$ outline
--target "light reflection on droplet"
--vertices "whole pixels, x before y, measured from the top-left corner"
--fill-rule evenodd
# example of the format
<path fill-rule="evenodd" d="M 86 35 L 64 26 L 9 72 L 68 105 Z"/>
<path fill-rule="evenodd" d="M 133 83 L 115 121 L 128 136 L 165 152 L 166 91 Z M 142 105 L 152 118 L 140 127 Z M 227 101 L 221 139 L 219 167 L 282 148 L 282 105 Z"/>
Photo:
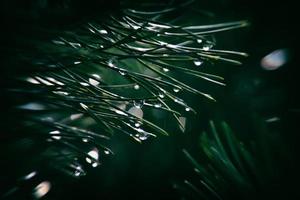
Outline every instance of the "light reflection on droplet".
<path fill-rule="evenodd" d="M 38 199 L 43 197 L 44 196 L 50 191 L 51 187 L 51 183 L 48 181 L 44 181 L 42 182 L 34 188 L 33 195 L 34 197 Z"/>
<path fill-rule="evenodd" d="M 191 110 L 188 106 L 187 108 L 186 106 L 185 111 L 189 112 Z"/>
<path fill-rule="evenodd" d="M 287 49 L 279 49 L 270 53 L 264 57 L 261 61 L 261 65 L 263 69 L 268 70 L 275 70 L 287 63 L 287 62 L 289 58 L 289 53 Z"/>
<path fill-rule="evenodd" d="M 167 68 L 163 68 L 164 73 L 165 72 L 169 72 L 169 69 Z"/>
<path fill-rule="evenodd" d="M 199 66 L 203 64 L 203 61 L 202 61 L 198 59 L 193 61 L 195 66 Z"/>

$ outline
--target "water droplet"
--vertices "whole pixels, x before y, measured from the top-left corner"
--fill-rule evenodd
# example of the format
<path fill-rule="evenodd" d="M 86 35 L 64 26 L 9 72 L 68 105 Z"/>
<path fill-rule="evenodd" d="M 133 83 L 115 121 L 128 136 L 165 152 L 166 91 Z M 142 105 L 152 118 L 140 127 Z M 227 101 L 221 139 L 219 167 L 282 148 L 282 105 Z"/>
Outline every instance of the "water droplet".
<path fill-rule="evenodd" d="M 141 123 L 139 122 L 137 122 L 133 125 L 136 127 L 140 127 L 141 125 Z"/>
<path fill-rule="evenodd" d="M 119 73 L 123 76 L 126 75 L 126 71 L 120 70 L 119 69 Z"/>
<path fill-rule="evenodd" d="M 142 107 L 138 107 L 134 106 L 135 107 L 131 107 L 128 111 L 128 113 L 129 113 L 133 115 L 138 118 L 143 118 L 143 112 L 141 108 Z"/>
<path fill-rule="evenodd" d="M 86 143 L 88 142 L 88 139 L 87 138 L 83 138 L 82 141 Z"/>
<path fill-rule="evenodd" d="M 61 138 L 60 134 L 59 136 L 60 132 L 61 131 L 56 130 L 54 131 L 49 132 L 49 134 L 55 135 L 51 137 L 54 139 L 59 140 L 61 139 Z"/>
<path fill-rule="evenodd" d="M 114 109 L 115 113 L 126 116 L 128 116 L 128 114 L 120 110 L 116 109 L 115 110 Z"/>
<path fill-rule="evenodd" d="M 275 70 L 287 63 L 289 59 L 289 53 L 288 49 L 279 49 L 270 53 L 264 57 L 261 61 L 261 66 L 266 70 Z"/>
<path fill-rule="evenodd" d="M 29 103 L 18 106 L 18 108 L 26 110 L 37 111 L 45 110 L 47 108 L 42 104 L 34 102 L 31 103 Z"/>
<path fill-rule="evenodd" d="M 80 61 L 75 61 L 74 64 L 77 65 L 83 63 Z"/>
<path fill-rule="evenodd" d="M 140 26 L 132 25 L 134 26 L 132 26 L 134 30 L 136 30 L 140 28 Z"/>
<path fill-rule="evenodd" d="M 81 47 L 81 45 L 82 44 L 78 43 L 69 42 L 69 43 L 73 48 L 77 48 L 76 49 Z"/>
<path fill-rule="evenodd" d="M 28 180 L 34 177 L 34 175 L 35 177 L 37 173 L 38 172 L 34 171 L 28 174 L 23 177 L 24 180 Z"/>
<path fill-rule="evenodd" d="M 199 43 L 199 44 L 203 42 L 203 40 L 201 39 L 197 39 L 197 43 Z"/>
<path fill-rule="evenodd" d="M 135 100 L 134 102 L 134 106 L 137 108 L 142 108 L 143 104 L 144 106 L 145 100 Z"/>
<path fill-rule="evenodd" d="M 53 43 L 59 45 L 65 45 L 65 42 L 56 40 L 52 40 Z"/>
<path fill-rule="evenodd" d="M 91 157 L 95 160 L 99 161 L 98 160 L 99 158 L 99 154 L 97 149 L 95 147 L 94 149 L 88 152 L 89 157 L 86 157 L 86 162 L 92 164 L 93 167 L 97 167 L 98 165 L 98 163 L 93 161 L 92 159 L 90 157 Z"/>
<path fill-rule="evenodd" d="M 148 139 L 149 136 L 147 135 L 143 135 L 139 136 L 140 141 L 141 140 L 144 140 Z"/>
<path fill-rule="evenodd" d="M 182 89 L 180 87 L 176 87 L 172 89 L 174 90 L 173 91 L 176 93 L 177 93 Z"/>
<path fill-rule="evenodd" d="M 197 66 L 199 66 L 203 64 L 203 61 L 196 59 L 198 60 L 194 60 L 194 64 Z"/>
<path fill-rule="evenodd" d="M 155 103 L 154 106 L 156 108 L 160 108 L 162 106 L 161 103 Z"/>
<path fill-rule="evenodd" d="M 51 183 L 48 181 L 44 181 L 42 182 L 34 188 L 33 195 L 34 197 L 38 199 L 43 197 L 44 196 L 50 191 L 51 187 Z"/>
<path fill-rule="evenodd" d="M 137 83 L 136 85 L 135 83 L 134 88 L 136 90 L 140 89 L 140 87 Z"/>
<path fill-rule="evenodd" d="M 169 69 L 167 68 L 163 68 L 164 73 L 165 72 L 169 72 Z"/>
<path fill-rule="evenodd" d="M 104 150 L 104 154 L 109 155 L 110 153 L 110 151 L 108 150 Z"/>
<path fill-rule="evenodd" d="M 88 87 L 86 86 L 89 86 L 89 84 L 85 82 L 80 82 L 80 85 Z"/>
<path fill-rule="evenodd" d="M 189 112 L 191 109 L 192 108 L 187 107 L 186 106 L 185 111 Z"/>
<path fill-rule="evenodd" d="M 68 92 L 60 91 L 53 91 L 54 94 L 56 94 L 64 96 L 66 96 L 70 94 Z"/>
<path fill-rule="evenodd" d="M 84 176 L 86 174 L 82 167 L 78 164 L 74 165 L 71 165 L 71 167 L 75 168 L 74 175 L 74 176 L 79 177 L 80 176 Z"/>
<path fill-rule="evenodd" d="M 103 34 L 107 34 L 108 32 L 104 29 L 100 30 L 99 29 L 99 33 Z"/>
<path fill-rule="evenodd" d="M 80 118 L 84 115 L 82 113 L 78 113 L 76 114 L 72 114 L 70 117 L 71 120 L 75 120 Z"/>
<path fill-rule="evenodd" d="M 166 96 L 164 94 L 160 93 L 158 94 L 159 98 L 164 98 Z"/>
<path fill-rule="evenodd" d="M 101 80 L 101 76 L 97 74 L 92 74 L 93 77 L 97 80 Z"/>
<path fill-rule="evenodd" d="M 203 47 L 204 52 L 205 51 L 209 51 L 213 46 L 212 44 L 205 44 Z"/>
<path fill-rule="evenodd" d="M 94 86 L 100 85 L 99 84 L 100 82 L 92 78 L 89 78 L 89 83 Z"/>
<path fill-rule="evenodd" d="M 40 82 L 39 82 L 35 79 L 31 78 L 27 78 L 26 80 L 31 83 L 34 84 L 40 84 Z"/>
<path fill-rule="evenodd" d="M 98 166 L 98 163 L 94 162 L 92 165 L 93 168 L 94 166 L 94 168 Z"/>

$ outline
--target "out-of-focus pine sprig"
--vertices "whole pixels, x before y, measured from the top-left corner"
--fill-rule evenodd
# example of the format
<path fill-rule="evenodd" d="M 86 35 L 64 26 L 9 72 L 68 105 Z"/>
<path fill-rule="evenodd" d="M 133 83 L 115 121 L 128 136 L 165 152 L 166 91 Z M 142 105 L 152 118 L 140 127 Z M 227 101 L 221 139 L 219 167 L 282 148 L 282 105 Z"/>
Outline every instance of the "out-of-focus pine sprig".
<path fill-rule="evenodd" d="M 229 22 L 205 25 L 183 25 L 179 22 L 186 17 L 184 13 L 172 22 L 167 16 L 171 13 L 183 9 L 188 9 L 192 2 L 173 4 L 153 5 L 149 6 L 141 4 L 138 10 L 122 3 L 108 14 L 90 17 L 73 26 L 61 29 L 52 26 L 48 27 L 32 24 L 29 31 L 21 31 L 22 35 L 14 32 L 16 44 L 6 49 L 1 49 L 7 56 L 6 63 L 15 68 L 16 74 L 9 77 L 11 85 L 6 86 L 5 94 L 15 101 L 12 108 L 8 110 L 12 117 L 20 117 L 16 127 L 7 127 L 8 138 L 19 137 L 21 132 L 26 131 L 20 138 L 41 144 L 46 148 L 25 162 L 34 163 L 40 160 L 49 161 L 49 166 L 76 177 L 82 176 L 86 173 L 84 161 L 94 167 L 100 165 L 100 157 L 113 153 L 107 146 L 107 140 L 111 134 L 122 132 L 140 142 L 158 134 L 168 135 L 167 131 L 158 124 L 144 117 L 144 112 L 150 109 L 158 109 L 172 114 L 183 131 L 185 126 L 180 117 L 182 112 L 196 112 L 177 94 L 184 91 L 199 95 L 214 101 L 211 95 L 186 83 L 178 78 L 179 73 L 205 80 L 218 85 L 225 85 L 222 77 L 214 74 L 206 73 L 201 67 L 217 62 L 240 64 L 240 58 L 248 55 L 241 52 L 215 49 L 216 43 L 212 35 L 216 33 L 243 27 L 247 25 L 246 21 Z M 33 170 L 30 166 L 24 171 L 35 170 L 42 170 L 42 166 L 35 166 Z M 16 142 L 11 148 L 20 144 Z"/>
<path fill-rule="evenodd" d="M 282 182 L 285 175 L 284 169 L 292 169 L 291 159 L 291 155 L 281 137 L 276 134 L 270 133 L 263 122 L 256 120 L 256 127 L 257 131 L 254 135 L 251 141 L 243 142 L 232 130 L 227 123 L 223 122 L 217 125 L 212 121 L 210 121 L 210 129 L 209 133 L 203 132 L 200 138 L 200 142 L 199 146 L 201 150 L 199 153 L 200 156 L 192 156 L 185 148 L 183 151 L 188 160 L 193 164 L 195 176 L 190 177 L 181 184 L 175 184 L 174 187 L 180 191 L 182 195 L 189 199 L 263 199 L 268 198 L 275 199 L 285 197 L 286 187 L 293 183 Z M 279 191 L 274 191 L 275 187 L 278 187 Z"/>

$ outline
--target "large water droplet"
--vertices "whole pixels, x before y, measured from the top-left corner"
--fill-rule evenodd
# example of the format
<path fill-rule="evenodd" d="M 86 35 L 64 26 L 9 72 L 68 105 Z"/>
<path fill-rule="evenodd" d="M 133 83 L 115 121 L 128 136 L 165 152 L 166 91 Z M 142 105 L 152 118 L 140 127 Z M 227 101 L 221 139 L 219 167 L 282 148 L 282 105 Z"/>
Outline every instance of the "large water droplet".
<path fill-rule="evenodd" d="M 99 29 L 99 33 L 103 34 L 107 34 L 108 32 L 104 29 L 100 30 Z"/>
<path fill-rule="evenodd" d="M 203 64 L 203 61 L 202 61 L 198 59 L 193 61 L 195 65 L 195 66 L 199 66 Z"/>
<path fill-rule="evenodd" d="M 92 78 L 89 78 L 89 83 L 94 86 L 100 85 L 99 84 L 100 82 Z"/>
<path fill-rule="evenodd" d="M 136 90 L 140 89 L 140 87 L 137 83 L 136 85 L 135 83 L 134 88 Z"/>
<path fill-rule="evenodd" d="M 187 107 L 186 106 L 185 111 L 189 112 L 191 109 L 192 108 Z"/>
<path fill-rule="evenodd" d="M 38 199 L 43 197 L 44 196 L 50 191 L 51 187 L 51 183 L 48 181 L 44 181 L 42 182 L 34 188 L 33 195 L 34 197 Z"/>
<path fill-rule="evenodd" d="M 138 118 L 143 118 L 143 112 L 141 108 L 142 107 L 138 107 L 134 106 L 135 107 L 131 107 L 128 111 L 128 113 L 129 113 L 133 115 Z"/>

